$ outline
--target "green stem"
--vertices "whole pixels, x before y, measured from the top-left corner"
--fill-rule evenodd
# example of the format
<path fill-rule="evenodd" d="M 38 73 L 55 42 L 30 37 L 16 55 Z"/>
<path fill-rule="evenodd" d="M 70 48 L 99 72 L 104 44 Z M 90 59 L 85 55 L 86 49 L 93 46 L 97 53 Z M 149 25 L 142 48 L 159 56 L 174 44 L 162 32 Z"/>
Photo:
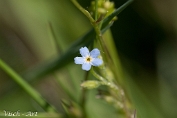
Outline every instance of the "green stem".
<path fill-rule="evenodd" d="M 103 22 L 103 20 L 101 20 L 99 24 L 99 29 L 101 29 Z"/>
<path fill-rule="evenodd" d="M 101 48 L 105 54 L 108 55 L 108 51 L 107 51 L 103 38 L 100 28 L 102 27 L 100 26 L 102 23 L 102 21 L 100 22 L 101 24 L 96 24 L 98 23 L 93 24 L 94 30 L 95 28 L 96 36 L 97 41 L 98 40 L 101 47 Z M 106 58 L 103 58 L 104 62 L 107 62 L 109 59 L 109 57 L 107 56 L 104 57 Z"/>
<path fill-rule="evenodd" d="M 93 69 L 92 67 L 91 72 L 98 80 L 99 80 L 103 82 L 107 82 L 106 79 L 105 79 L 96 73 Z"/>
<path fill-rule="evenodd" d="M 66 94 L 67 95 L 69 95 L 67 96 L 73 100 L 73 101 L 77 103 L 78 102 L 75 96 L 68 88 L 68 86 L 67 88 L 65 84 L 63 84 L 63 82 L 59 79 L 61 78 L 58 78 L 57 74 L 54 74 L 54 76 L 56 79 L 59 85 L 63 90 Z"/>
<path fill-rule="evenodd" d="M 30 86 L 26 81 L 25 82 L 23 78 L 22 78 L 12 69 L 0 59 L 0 69 L 1 67 L 3 71 L 4 70 L 11 78 L 25 90 L 38 104 L 46 110 L 49 111 L 53 112 L 56 110 L 46 102 L 37 91 Z M 46 107 L 47 105 L 47 109 Z"/>
<path fill-rule="evenodd" d="M 115 96 L 113 95 L 115 99 L 120 99 L 118 98 L 117 97 L 118 93 L 121 97 L 121 102 L 123 105 L 123 109 L 125 113 L 125 114 L 127 117 L 128 118 L 129 118 L 130 114 L 126 103 L 127 101 L 125 97 L 125 95 L 123 89 L 118 87 L 119 86 L 111 82 L 109 82 L 109 81 L 98 74 L 92 69 L 91 68 L 91 73 L 99 80 L 100 80 L 102 85 L 105 85 L 109 87 L 115 91 L 116 95 Z"/>
<path fill-rule="evenodd" d="M 95 1 L 95 12 L 96 16 L 95 14 L 95 20 L 93 19 L 90 13 L 86 10 L 75 0 L 71 0 L 76 7 L 86 16 L 87 16 L 94 28 L 96 33 L 96 37 L 99 41 L 102 49 L 103 49 L 104 52 L 106 52 L 104 46 L 103 45 L 102 34 L 100 30 L 101 28 L 102 23 L 100 24 L 101 23 L 96 23 L 97 17 L 98 2 L 98 0 Z"/>
<path fill-rule="evenodd" d="M 96 22 L 95 21 L 87 10 L 84 9 L 77 1 L 78 0 L 71 0 L 76 7 L 86 16 L 87 16 L 87 17 L 90 21 L 92 23 Z"/>
<path fill-rule="evenodd" d="M 87 90 L 84 88 L 82 88 L 81 101 L 82 113 L 83 113 L 82 117 L 84 118 L 88 118 L 87 117 L 86 106 L 85 108 L 86 104 L 86 96 Z M 87 81 L 88 79 L 89 72 L 87 72 L 85 73 L 85 77 L 84 81 Z"/>
<path fill-rule="evenodd" d="M 113 89 L 117 92 L 119 91 L 119 90 L 118 86 L 111 82 L 109 82 L 109 81 L 98 74 L 92 69 L 91 68 L 91 73 L 99 80 L 100 80 L 102 85 L 106 85 Z"/>
<path fill-rule="evenodd" d="M 97 21 L 98 17 L 98 0 L 95 0 L 95 21 Z"/>
<path fill-rule="evenodd" d="M 102 37 L 102 33 L 101 33 L 99 25 L 97 25 L 94 27 L 96 34 L 96 38 L 97 36 L 99 43 L 100 41 L 101 48 L 102 48 L 104 52 L 106 52 L 104 46 L 103 40 Z"/>

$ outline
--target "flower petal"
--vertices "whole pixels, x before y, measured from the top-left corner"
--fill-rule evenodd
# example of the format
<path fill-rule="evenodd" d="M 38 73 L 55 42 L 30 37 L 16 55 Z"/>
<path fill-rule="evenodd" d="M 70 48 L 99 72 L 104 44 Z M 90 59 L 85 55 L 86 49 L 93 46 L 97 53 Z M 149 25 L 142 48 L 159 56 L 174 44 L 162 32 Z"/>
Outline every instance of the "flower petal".
<path fill-rule="evenodd" d="M 80 50 L 80 54 L 84 57 L 89 56 L 89 54 L 90 56 L 89 51 L 87 47 L 82 47 Z"/>
<path fill-rule="evenodd" d="M 94 49 L 90 52 L 91 57 L 95 58 L 99 56 L 100 55 L 100 51 L 96 48 Z"/>
<path fill-rule="evenodd" d="M 82 57 L 76 57 L 74 58 L 75 64 L 83 64 L 84 62 L 84 58 Z"/>
<path fill-rule="evenodd" d="M 96 58 L 92 61 L 92 65 L 95 66 L 100 66 L 103 62 L 101 59 L 97 58 Z"/>
<path fill-rule="evenodd" d="M 89 63 L 85 63 L 82 65 L 82 69 L 87 71 L 91 69 L 91 64 Z"/>

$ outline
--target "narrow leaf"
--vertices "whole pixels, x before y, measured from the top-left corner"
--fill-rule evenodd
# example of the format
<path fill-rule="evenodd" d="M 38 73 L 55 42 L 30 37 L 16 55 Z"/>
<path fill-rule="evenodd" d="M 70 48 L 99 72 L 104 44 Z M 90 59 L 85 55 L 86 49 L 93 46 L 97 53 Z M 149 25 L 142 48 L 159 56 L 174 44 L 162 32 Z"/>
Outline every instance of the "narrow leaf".
<path fill-rule="evenodd" d="M 12 69 L 3 61 L 0 59 L 0 68 L 6 72 L 13 80 L 27 92 L 39 105 L 43 108 L 48 111 L 48 110 L 53 111 L 55 111 L 55 109 L 51 106 L 44 100 L 40 94 L 41 93 L 39 93 L 31 86 L 22 78 Z"/>
<path fill-rule="evenodd" d="M 103 27 L 107 26 L 107 23 L 108 25 L 110 21 L 116 16 L 120 13 L 134 1 L 132 0 L 128 0 L 128 1 L 118 8 L 111 14 L 106 18 L 104 19 L 102 27 L 105 28 Z"/>

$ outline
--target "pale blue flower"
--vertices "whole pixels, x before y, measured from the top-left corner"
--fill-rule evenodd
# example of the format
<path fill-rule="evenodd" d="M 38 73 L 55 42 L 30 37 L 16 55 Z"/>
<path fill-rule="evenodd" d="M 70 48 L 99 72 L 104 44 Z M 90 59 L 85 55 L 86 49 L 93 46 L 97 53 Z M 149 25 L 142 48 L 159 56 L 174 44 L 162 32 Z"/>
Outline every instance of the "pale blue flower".
<path fill-rule="evenodd" d="M 91 66 L 100 66 L 103 62 L 102 60 L 97 57 L 100 55 L 100 52 L 97 48 L 93 49 L 90 53 L 87 47 L 83 47 L 81 48 L 80 49 L 80 55 L 81 53 L 82 57 L 75 57 L 74 60 L 76 64 L 82 64 L 82 69 L 88 71 L 91 69 Z"/>

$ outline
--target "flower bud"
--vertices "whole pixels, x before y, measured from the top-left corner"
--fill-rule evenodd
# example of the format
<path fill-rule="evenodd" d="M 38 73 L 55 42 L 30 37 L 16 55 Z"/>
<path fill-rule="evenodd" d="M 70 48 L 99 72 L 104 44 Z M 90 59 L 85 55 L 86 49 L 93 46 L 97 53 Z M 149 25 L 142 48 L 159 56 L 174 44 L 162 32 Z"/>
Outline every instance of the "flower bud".
<path fill-rule="evenodd" d="M 84 82 L 80 85 L 83 87 L 88 89 L 92 89 L 96 88 L 100 86 L 100 82 L 98 81 L 93 80 L 89 80 Z"/>
<path fill-rule="evenodd" d="M 102 8 L 98 8 L 98 13 L 102 14 L 106 14 L 107 13 L 106 9 Z"/>
<path fill-rule="evenodd" d="M 97 15 L 98 19 L 99 17 L 104 15 L 104 18 L 108 16 L 112 13 L 113 13 L 115 9 L 115 5 L 114 2 L 109 1 L 105 0 L 98 0 L 97 3 L 98 1 L 97 6 L 97 10 L 98 14 L 97 12 L 98 17 Z M 96 13 L 95 8 L 95 4 L 96 4 L 94 0 L 91 2 L 91 5 L 89 9 L 90 12 L 93 17 L 95 16 L 95 11 Z M 115 21 L 113 20 L 117 20 L 117 19 L 116 15 L 112 20 Z"/>

